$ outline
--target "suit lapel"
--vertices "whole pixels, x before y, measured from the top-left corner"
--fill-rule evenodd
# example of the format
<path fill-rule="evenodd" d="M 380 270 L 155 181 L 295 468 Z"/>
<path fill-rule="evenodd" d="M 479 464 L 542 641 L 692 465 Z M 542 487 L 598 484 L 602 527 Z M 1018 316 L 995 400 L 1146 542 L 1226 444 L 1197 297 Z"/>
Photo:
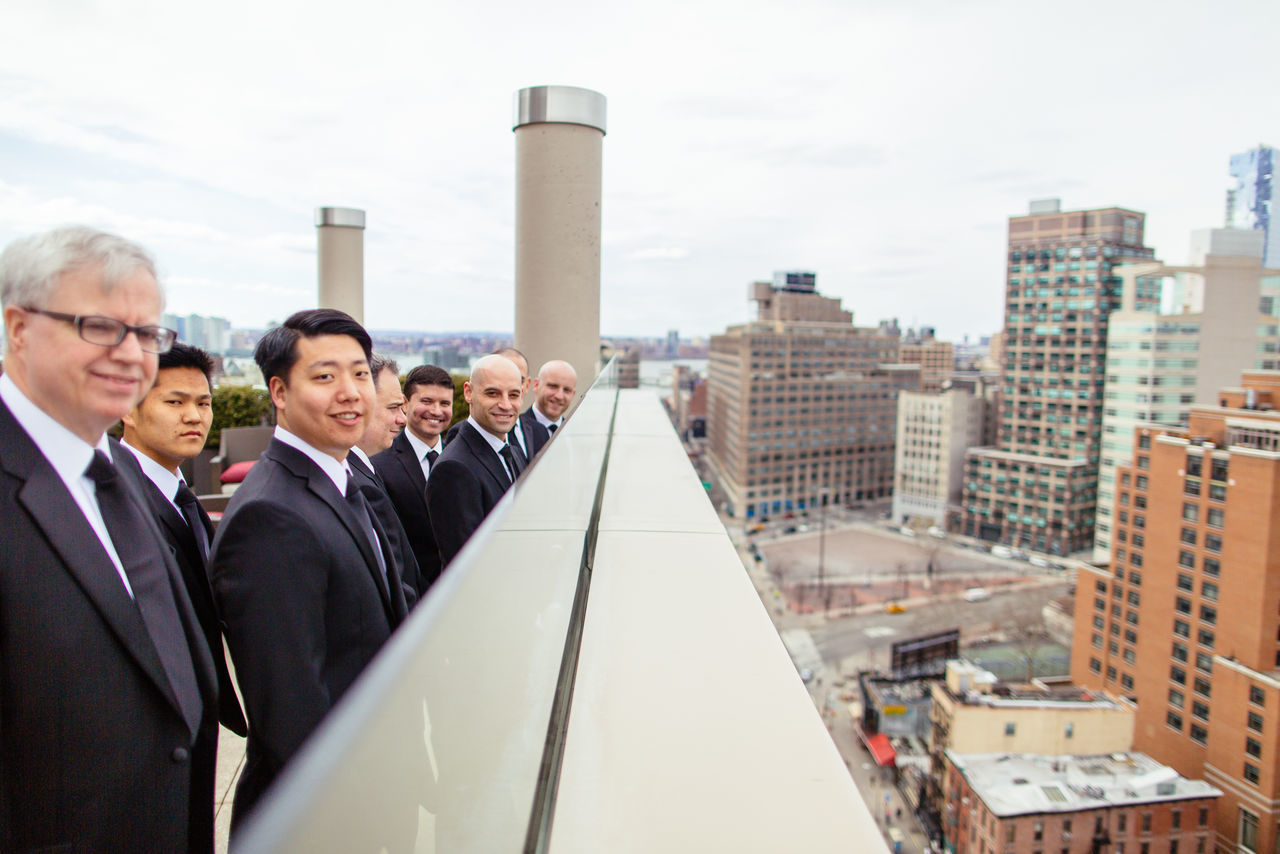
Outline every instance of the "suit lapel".
<path fill-rule="evenodd" d="M 187 554 L 188 561 L 194 560 L 194 566 L 202 563 L 195 537 L 185 519 L 173 506 L 150 479 L 146 479 L 143 489 L 153 514 Z"/>
<path fill-rule="evenodd" d="M 464 421 L 464 428 L 460 430 L 460 434 L 469 449 L 498 486 L 499 491 L 505 491 L 511 484 L 511 480 L 500 457 L 493 449 L 479 432 L 468 423 Z"/>
<path fill-rule="evenodd" d="M 333 481 L 302 452 L 273 438 L 266 452 L 296 475 L 306 480 L 309 491 L 328 506 L 341 521 L 348 531 L 364 559 L 366 566 L 382 598 L 383 603 L 389 615 L 394 615 L 386 583 L 363 527 L 357 519 L 354 510 L 343 495 L 339 493 Z M 384 558 L 387 562 L 390 576 L 394 563 L 384 548 Z"/>
<path fill-rule="evenodd" d="M 426 500 L 425 495 L 426 479 L 422 471 L 421 462 L 417 459 L 412 445 L 402 432 L 392 443 L 396 458 L 404 469 L 412 484 L 424 510 L 426 510 Z"/>

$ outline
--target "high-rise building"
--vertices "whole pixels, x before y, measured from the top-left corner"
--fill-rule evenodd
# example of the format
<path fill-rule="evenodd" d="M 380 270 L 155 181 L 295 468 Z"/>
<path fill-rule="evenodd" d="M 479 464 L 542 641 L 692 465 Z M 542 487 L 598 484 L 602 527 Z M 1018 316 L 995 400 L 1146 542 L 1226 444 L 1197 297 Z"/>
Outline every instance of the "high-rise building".
<path fill-rule="evenodd" d="M 1005 325 L 1003 335 L 1003 394 L 998 448 L 973 449 L 966 460 L 966 485 L 958 522 L 962 533 L 1060 555 L 1092 547 L 1105 371 L 1105 347 L 1109 314 L 1122 306 L 1122 281 L 1112 268 L 1123 261 L 1148 260 L 1155 253 L 1143 245 L 1144 214 L 1117 207 L 1062 213 L 1057 199 L 1032 202 L 1030 214 L 1009 218 Z M 1126 304 L 1136 310 L 1155 310 L 1159 294 L 1133 293 Z"/>
<path fill-rule="evenodd" d="M 1227 227 L 1260 230 L 1265 235 L 1263 260 L 1266 267 L 1280 266 L 1280 225 L 1273 223 L 1273 205 L 1276 188 L 1275 167 L 1277 161 L 1276 150 L 1269 146 L 1261 145 L 1254 149 L 1231 156 L 1229 163 L 1233 184 L 1227 193 L 1227 208 L 1226 223 Z"/>
<path fill-rule="evenodd" d="M 961 497 L 966 450 L 983 444 L 987 422 L 994 414 L 991 410 L 994 389 L 989 389 L 979 380 L 969 389 L 950 389 L 937 393 L 901 391 L 898 400 L 892 515 L 895 520 L 907 522 L 913 518 L 927 520 L 938 525 L 944 525 L 948 506 L 959 503 Z"/>
<path fill-rule="evenodd" d="M 888 498 L 893 486 L 894 441 L 898 392 L 919 389 L 919 365 L 898 365 L 899 329 L 887 323 L 874 328 L 854 327 L 852 313 L 843 309 L 840 300 L 818 294 L 814 272 L 778 272 L 772 282 L 755 282 L 750 293 L 759 306 L 756 321 L 731 327 L 712 338 L 709 357 L 708 420 L 711 471 L 723 491 L 728 512 L 751 517 L 810 507 L 829 502 L 844 504 Z"/>
<path fill-rule="evenodd" d="M 1275 851 L 1280 833 L 1280 573 L 1280 448 L 1280 371 L 1247 371 L 1239 387 L 1220 390 L 1212 404 L 1192 406 L 1186 428 L 1151 426 L 1136 428 L 1133 460 L 1118 467 L 1110 566 L 1080 568 L 1070 675 L 1077 684 L 1128 695 L 1136 700 L 1135 747 L 1189 777 L 1201 777 L 1224 792 L 1216 818 L 1217 851 Z"/>
<path fill-rule="evenodd" d="M 1210 229 L 1192 233 L 1191 265 L 1175 267 L 1158 264 L 1128 264 L 1117 267 L 1126 295 L 1156 288 L 1166 289 L 1173 312 L 1165 315 L 1125 309 L 1113 311 L 1109 321 L 1103 431 L 1093 560 L 1105 562 L 1109 556 L 1116 466 L 1132 459 L 1134 427 L 1150 424 L 1185 425 L 1192 404 L 1212 402 L 1217 389 L 1233 383 L 1243 369 L 1280 367 L 1280 326 L 1277 319 L 1259 310 L 1267 274 L 1280 275 L 1261 266 L 1263 233 L 1236 229 Z"/>
<path fill-rule="evenodd" d="M 921 391 L 928 393 L 941 392 L 943 384 L 955 369 L 955 351 L 954 344 L 936 339 L 933 327 L 923 327 L 919 331 L 909 330 L 900 344 L 899 361 L 905 364 L 921 364 Z"/>

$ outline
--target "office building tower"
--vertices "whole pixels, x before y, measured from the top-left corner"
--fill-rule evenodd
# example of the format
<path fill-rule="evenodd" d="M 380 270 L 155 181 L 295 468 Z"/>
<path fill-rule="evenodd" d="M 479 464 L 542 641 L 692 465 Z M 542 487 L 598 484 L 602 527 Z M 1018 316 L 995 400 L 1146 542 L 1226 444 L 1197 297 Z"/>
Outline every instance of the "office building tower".
<path fill-rule="evenodd" d="M 988 422 L 994 415 L 992 404 L 995 389 L 978 379 L 969 389 L 953 388 L 937 393 L 903 391 L 899 394 L 896 433 L 892 519 L 906 523 L 914 520 L 942 526 L 945 522 L 948 506 L 958 504 L 961 498 L 966 453 L 969 448 L 983 444 Z"/>
<path fill-rule="evenodd" d="M 868 329 L 853 326 L 853 313 L 842 308 L 840 299 L 821 297 L 816 288 L 816 273 L 783 271 L 770 282 L 753 283 L 750 294 L 759 306 L 757 319 L 712 337 L 709 360 L 708 419 L 710 469 L 724 494 L 726 509 L 733 515 L 755 517 L 832 502 L 845 504 L 888 498 L 892 489 L 897 396 L 900 391 L 918 389 L 920 366 L 898 364 L 899 330 L 891 323 Z"/>
<path fill-rule="evenodd" d="M 932 327 L 923 327 L 919 331 L 909 330 L 901 342 L 899 359 L 902 364 L 921 364 L 921 392 L 934 393 L 941 391 L 944 382 L 955 369 L 955 349 L 953 343 L 937 340 Z"/>
<path fill-rule="evenodd" d="M 1076 683 L 1129 696 L 1136 700 L 1135 747 L 1189 777 L 1201 777 L 1224 792 L 1216 817 L 1217 850 L 1276 851 L 1280 812 L 1280 573 L 1280 411 L 1280 371 L 1246 371 L 1239 386 L 1220 390 L 1210 404 L 1192 406 L 1186 428 L 1151 426 L 1136 429 L 1133 460 L 1118 466 L 1110 567 L 1084 567 L 1079 571 L 1071 675 Z"/>
<path fill-rule="evenodd" d="M 1231 156 L 1229 163 L 1233 183 L 1227 194 L 1227 207 L 1226 226 L 1233 228 L 1260 230 L 1264 235 L 1264 266 L 1280 268 L 1280 227 L 1273 224 L 1274 211 L 1276 150 L 1269 146 L 1261 145 L 1254 149 Z"/>
<path fill-rule="evenodd" d="M 1109 314 L 1122 306 L 1122 282 L 1112 267 L 1126 261 L 1151 260 L 1154 252 L 1143 245 L 1144 214 L 1118 207 L 1062 213 L 1057 200 L 1032 202 L 1030 214 L 1009 218 L 1005 325 L 1002 337 L 1002 404 L 998 447 L 971 450 L 966 461 L 966 485 L 957 527 L 966 534 L 1049 553 L 1068 554 L 1092 547 L 1105 372 L 1105 348 Z M 1135 310 L 1156 310 L 1159 294 L 1134 293 L 1127 306 Z"/>
<path fill-rule="evenodd" d="M 1150 424 L 1185 425 L 1193 403 L 1211 403 L 1218 388 L 1234 383 L 1242 370 L 1279 368 L 1280 330 L 1277 319 L 1259 310 L 1266 279 L 1280 271 L 1262 268 L 1263 232 L 1234 229 L 1209 229 L 1192 233 L 1191 264 L 1177 267 L 1156 263 L 1122 265 L 1116 268 L 1126 294 L 1158 289 L 1168 292 L 1164 303 L 1173 308 L 1169 315 L 1122 309 L 1112 312 L 1108 328 L 1105 399 L 1093 561 L 1105 562 L 1110 554 L 1116 467 L 1132 459 L 1134 427 Z"/>

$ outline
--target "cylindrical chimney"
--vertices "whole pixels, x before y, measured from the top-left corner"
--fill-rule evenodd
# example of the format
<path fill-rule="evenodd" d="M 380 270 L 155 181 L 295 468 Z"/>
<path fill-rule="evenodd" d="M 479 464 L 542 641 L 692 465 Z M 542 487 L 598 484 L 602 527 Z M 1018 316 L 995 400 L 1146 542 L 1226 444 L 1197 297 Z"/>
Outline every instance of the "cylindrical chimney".
<path fill-rule="evenodd" d="M 336 207 L 322 207 L 315 210 L 318 246 L 318 307 L 339 309 L 350 315 L 358 322 L 363 324 L 364 295 L 363 236 L 365 225 L 365 212 L 359 209 Z"/>
<path fill-rule="evenodd" d="M 606 99 L 602 94 L 588 89 L 564 86 L 538 86 L 516 92 L 514 127 L 516 150 L 515 344 L 528 357 L 532 373 L 550 359 L 563 359 L 574 366 L 583 390 L 594 380 L 599 368 L 599 350 L 602 141 L 605 133 Z"/>

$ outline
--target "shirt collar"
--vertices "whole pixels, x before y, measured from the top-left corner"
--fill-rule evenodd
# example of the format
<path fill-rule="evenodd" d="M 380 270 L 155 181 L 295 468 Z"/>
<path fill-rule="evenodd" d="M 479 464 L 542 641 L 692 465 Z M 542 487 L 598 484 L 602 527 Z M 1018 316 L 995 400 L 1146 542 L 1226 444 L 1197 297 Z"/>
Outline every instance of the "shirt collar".
<path fill-rule="evenodd" d="M 316 448 L 278 424 L 274 431 L 274 438 L 304 454 L 316 464 L 331 480 L 340 493 L 345 496 L 348 477 L 348 467 L 345 460 L 340 461 Z"/>
<path fill-rule="evenodd" d="M 90 445 L 42 410 L 26 396 L 9 375 L 0 376 L 0 396 L 22 428 L 65 483 L 84 476 L 96 450 L 101 450 L 111 459 L 110 447 L 105 432 L 96 445 Z"/>
<path fill-rule="evenodd" d="M 143 472 L 170 502 L 174 504 L 179 486 L 184 480 L 180 473 L 176 474 L 168 470 L 146 454 L 122 440 L 121 445 L 131 451 L 137 459 Z"/>
<path fill-rule="evenodd" d="M 532 408 L 535 418 L 543 427 L 554 425 L 558 428 L 562 426 L 563 416 L 558 419 L 553 420 L 544 415 L 535 403 Z"/>
<path fill-rule="evenodd" d="M 371 460 L 367 454 L 362 449 L 357 446 L 353 446 L 350 450 L 350 453 L 354 454 L 365 464 L 366 468 L 372 471 L 373 467 Z"/>
<path fill-rule="evenodd" d="M 488 443 L 492 447 L 494 451 L 500 453 L 502 448 L 506 443 L 505 437 L 497 436 L 479 425 L 473 417 L 469 415 L 467 421 Z"/>
<path fill-rule="evenodd" d="M 429 446 L 406 427 L 404 433 L 415 453 L 417 459 L 421 462 L 425 457 L 428 452 L 433 450 L 439 453 L 443 451 L 441 439 L 438 436 L 435 447 Z"/>

